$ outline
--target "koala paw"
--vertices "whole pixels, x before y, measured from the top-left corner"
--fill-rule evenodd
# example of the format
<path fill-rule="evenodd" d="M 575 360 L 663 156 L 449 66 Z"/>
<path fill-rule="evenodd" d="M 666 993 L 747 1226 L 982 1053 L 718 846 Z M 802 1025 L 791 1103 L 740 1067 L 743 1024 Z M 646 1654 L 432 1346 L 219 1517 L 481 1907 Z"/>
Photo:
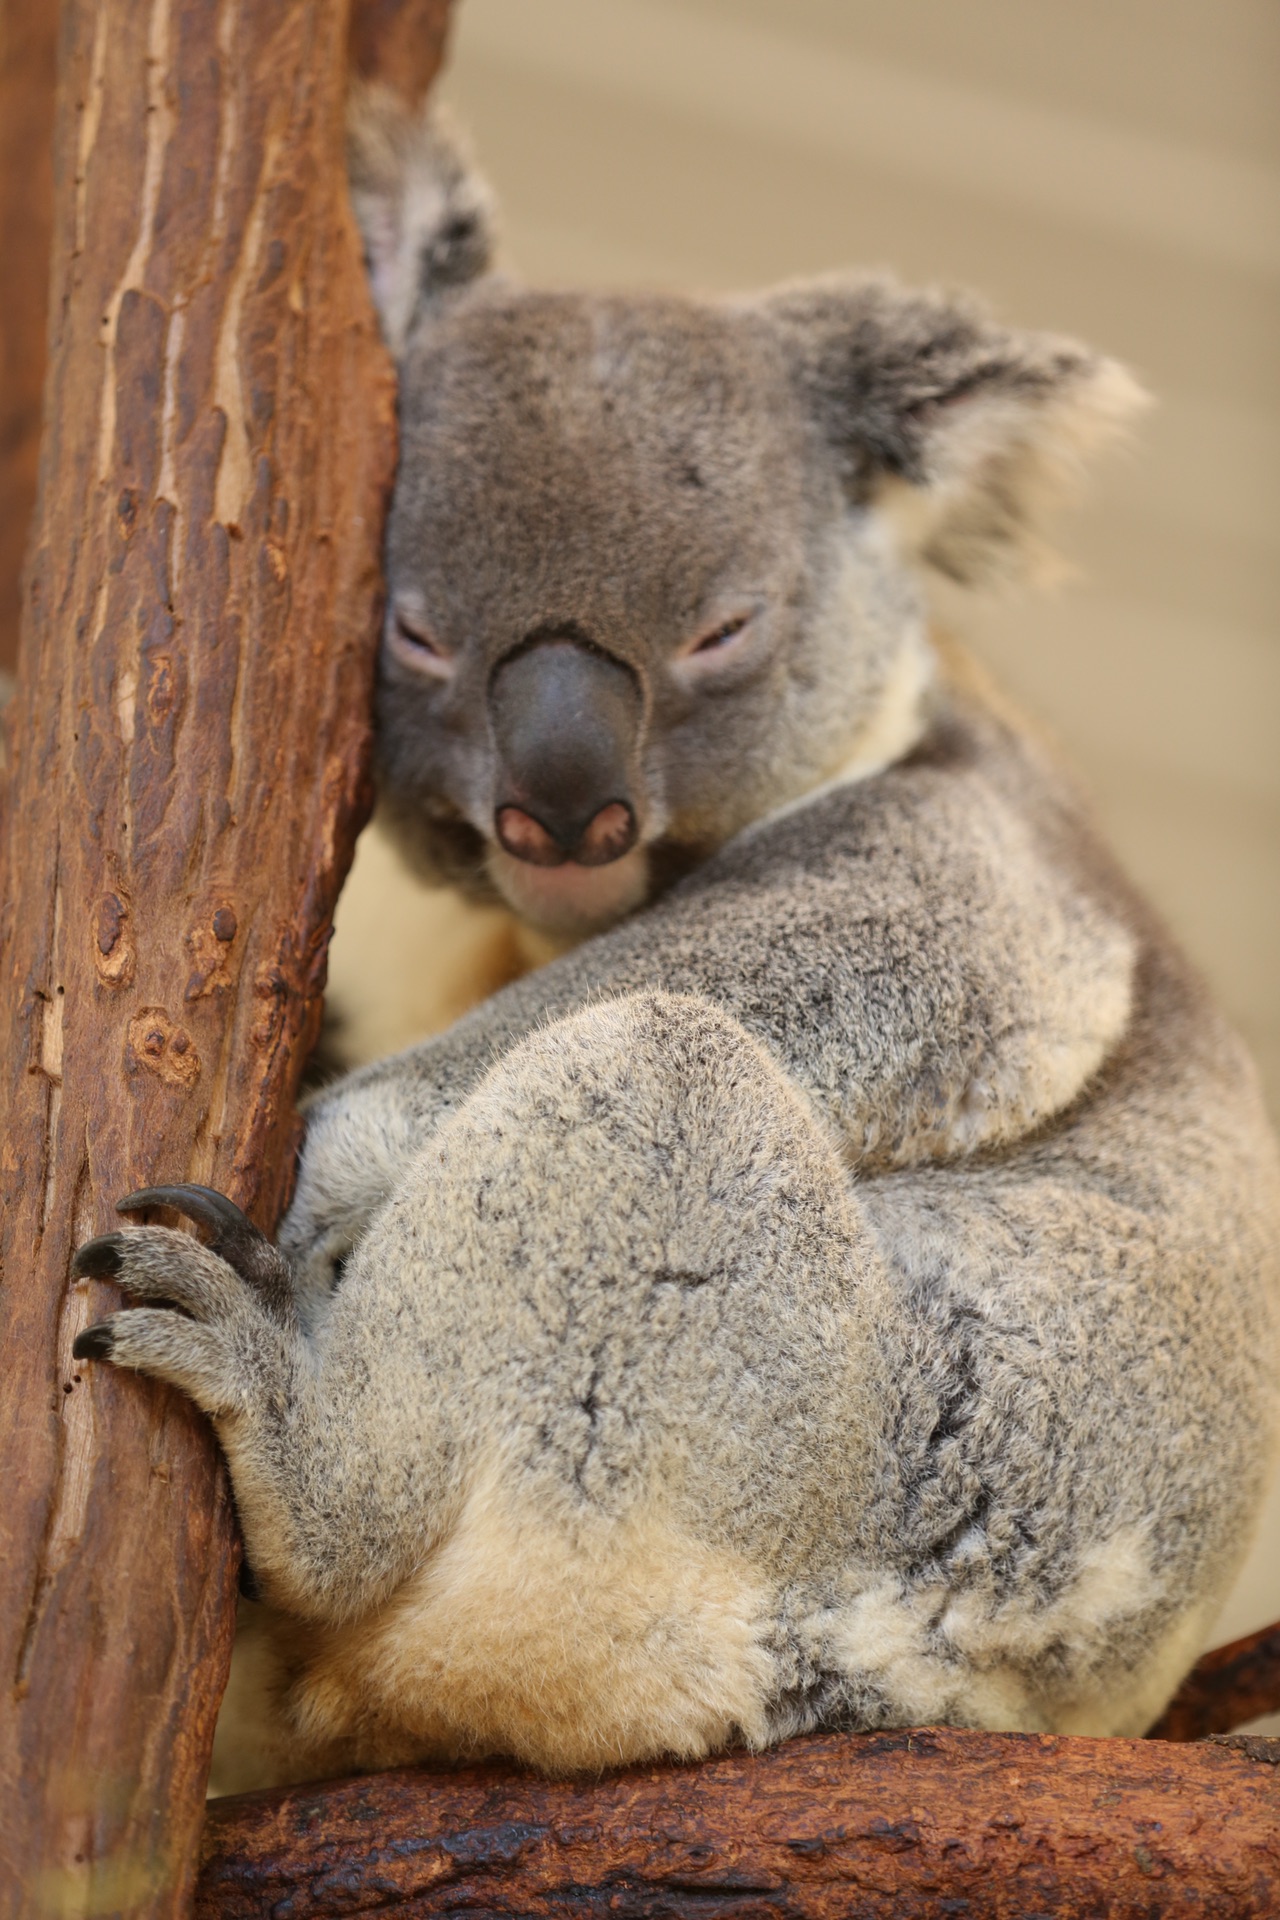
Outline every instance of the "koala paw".
<path fill-rule="evenodd" d="M 211 1231 L 206 1245 L 186 1233 L 162 1227 L 132 1227 L 86 1242 L 71 1263 L 74 1276 L 114 1279 L 127 1293 L 155 1304 L 121 1310 L 78 1334 L 72 1349 L 75 1359 L 108 1360 L 171 1382 L 215 1418 L 247 1411 L 264 1393 L 276 1400 L 284 1388 L 297 1329 L 287 1260 L 230 1200 L 208 1188 L 187 1185 L 144 1189 L 116 1203 L 122 1213 L 162 1205 L 190 1217 Z"/>

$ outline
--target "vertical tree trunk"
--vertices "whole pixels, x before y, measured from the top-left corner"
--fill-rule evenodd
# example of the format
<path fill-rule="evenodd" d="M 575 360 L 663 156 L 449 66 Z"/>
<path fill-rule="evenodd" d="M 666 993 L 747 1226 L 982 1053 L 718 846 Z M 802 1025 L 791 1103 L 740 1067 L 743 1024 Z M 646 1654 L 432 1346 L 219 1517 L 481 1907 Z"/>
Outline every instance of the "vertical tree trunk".
<path fill-rule="evenodd" d="M 177 1396 L 104 1367 L 79 1373 L 69 1358 L 73 1335 L 113 1303 L 105 1284 L 68 1285 L 68 1256 L 81 1237 L 112 1226 L 114 1198 L 145 1181 L 199 1179 L 224 1188 L 270 1227 L 288 1174 L 296 1077 L 318 1019 L 330 915 L 363 812 L 382 515 L 394 457 L 391 371 L 376 336 L 345 193 L 341 128 L 347 18 L 340 0 L 65 0 L 60 61 L 46 421 L 0 848 L 4 865 L 0 965 L 7 1052 L 0 1066 L 0 1452 L 7 1482 L 0 1508 L 0 1910 L 7 1914 L 177 1914 L 189 1904 L 211 1734 L 229 1655 L 235 1554 L 227 1492 L 207 1427 Z"/>
<path fill-rule="evenodd" d="M 0 0 L 0 261 L 3 265 L 4 295 L 0 302 L 0 671 L 12 670 L 17 654 L 22 560 L 35 495 L 45 357 L 45 337 L 52 209 L 52 142 L 59 8 L 56 0 Z"/>

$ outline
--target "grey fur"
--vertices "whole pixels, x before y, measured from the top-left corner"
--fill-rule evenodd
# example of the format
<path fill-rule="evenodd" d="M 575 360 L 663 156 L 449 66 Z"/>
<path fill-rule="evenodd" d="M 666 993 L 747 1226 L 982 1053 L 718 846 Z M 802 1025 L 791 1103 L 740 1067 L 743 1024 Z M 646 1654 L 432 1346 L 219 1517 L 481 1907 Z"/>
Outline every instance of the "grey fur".
<path fill-rule="evenodd" d="M 483 691 L 494 662 L 536 626 L 569 620 L 635 671 L 646 697 L 644 844 L 638 901 L 584 896 L 569 913 L 594 935 L 421 1047 L 348 1077 L 316 1099 L 283 1247 L 296 1297 L 283 1317 L 215 1255 L 155 1229 L 120 1234 L 125 1285 L 178 1303 L 113 1315 L 111 1359 L 174 1381 L 212 1415 L 229 1458 L 250 1559 L 263 1588 L 228 1733 L 227 1784 L 494 1750 L 557 1769 L 776 1738 L 813 1725 L 965 1724 L 1138 1733 L 1153 1719 L 1201 1642 L 1246 1546 L 1275 1444 L 1280 1175 L 1250 1063 L 1169 938 L 1100 846 L 1074 786 L 926 625 L 923 569 L 974 579 L 1025 554 L 1049 482 L 1127 398 L 1120 371 L 1073 344 L 1000 330 L 966 304 L 848 279 L 725 304 L 525 293 L 493 278 L 417 281 L 402 370 L 404 454 L 390 537 L 391 585 L 454 663 L 447 679 L 387 639 L 380 727 L 385 806 L 413 858 L 526 898 L 493 854 Z M 694 680 L 681 649 L 730 605 L 750 602 L 746 639 Z"/>

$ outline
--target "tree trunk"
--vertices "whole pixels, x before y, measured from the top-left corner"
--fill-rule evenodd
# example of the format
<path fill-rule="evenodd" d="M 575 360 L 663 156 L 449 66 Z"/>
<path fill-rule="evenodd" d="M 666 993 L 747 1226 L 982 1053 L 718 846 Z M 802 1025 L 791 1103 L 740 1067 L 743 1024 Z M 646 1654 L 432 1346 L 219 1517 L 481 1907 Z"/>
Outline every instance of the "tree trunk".
<path fill-rule="evenodd" d="M 210 1741 L 229 1654 L 236 1552 L 225 1483 L 207 1425 L 177 1395 L 105 1367 L 78 1372 L 69 1356 L 74 1334 L 115 1303 L 107 1284 L 68 1284 L 68 1257 L 79 1239 L 114 1225 L 114 1199 L 146 1181 L 197 1179 L 225 1189 L 270 1228 L 283 1198 L 295 1135 L 292 1092 L 319 1015 L 330 915 L 364 811 L 382 518 L 394 457 L 392 374 L 376 333 L 345 193 L 342 132 L 346 15 L 340 0 L 65 0 L 60 61 L 46 416 L 0 849 L 4 869 L 0 967 L 10 1048 L 0 1070 L 0 1339 L 3 1357 L 0 1643 L 5 1694 L 0 1733 L 0 1910 L 7 1914 L 178 1914 L 190 1899 Z"/>
<path fill-rule="evenodd" d="M 0 672 L 12 671 L 17 653 L 22 562 L 35 495 L 45 359 L 45 334 L 53 193 L 52 144 L 59 9 L 56 0 L 0 0 L 0 260 L 4 267 L 4 296 L 0 303 Z"/>
<path fill-rule="evenodd" d="M 13 670 L 17 658 L 23 560 L 35 500 L 44 374 L 53 194 L 53 134 L 59 0 L 0 0 L 0 261 L 4 262 L 5 297 L 0 303 L 0 674 Z M 350 15 L 349 51 L 352 68 L 366 77 L 382 79 L 413 105 L 423 98 L 442 63 L 452 0 L 356 0 Z"/>
<path fill-rule="evenodd" d="M 212 1803 L 196 1911 L 201 1920 L 247 1920 L 270 1912 L 307 1920 L 350 1914 L 561 1916 L 604 1920 L 806 1916 L 808 1920 L 925 1920 L 949 1912 L 975 1920 L 1151 1919 L 1156 1915 L 1262 1920 L 1280 1909 L 1280 1742 L 1199 1745 L 924 1729 L 885 1735 L 809 1736 L 759 1756 L 732 1755 L 694 1767 L 638 1769 L 588 1782 L 550 1782 L 485 1768 L 442 1776 L 409 1772 Z"/>

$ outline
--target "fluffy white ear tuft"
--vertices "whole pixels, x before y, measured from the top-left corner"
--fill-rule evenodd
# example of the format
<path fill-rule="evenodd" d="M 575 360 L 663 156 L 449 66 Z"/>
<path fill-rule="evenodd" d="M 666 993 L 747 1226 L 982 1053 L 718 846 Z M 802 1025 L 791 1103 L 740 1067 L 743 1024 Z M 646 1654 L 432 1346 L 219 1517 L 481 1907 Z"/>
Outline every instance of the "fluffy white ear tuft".
<path fill-rule="evenodd" d="M 908 551 L 934 570 L 966 586 L 1038 571 L 1052 558 L 1041 531 L 1054 506 L 1073 491 L 1088 454 L 1121 431 L 1147 398 L 1125 368 L 1068 338 L 1001 328 L 966 296 L 907 292 L 888 279 L 831 279 L 786 289 L 768 301 L 805 394 L 839 452 L 852 496 L 889 514 Z"/>
<path fill-rule="evenodd" d="M 1092 356 L 1056 388 L 1035 398 L 974 391 L 947 404 L 926 427 L 927 472 L 921 483 L 887 475 L 876 492 L 877 504 L 888 514 L 907 550 L 951 581 L 976 587 L 1005 579 L 1050 579 L 1058 569 L 1057 557 L 1043 534 L 1054 512 L 1079 492 L 1088 456 L 1123 432 L 1149 398 L 1127 370 L 1111 359 Z"/>
<path fill-rule="evenodd" d="M 490 265 L 493 245 L 493 206 L 489 187 L 470 164 L 461 138 L 442 108 L 418 114 L 409 110 L 391 90 L 375 82 L 354 82 L 347 102 L 348 167 L 353 205 L 363 237 L 372 291 L 389 347 L 399 359 L 418 319 L 438 298 L 484 273 Z"/>

